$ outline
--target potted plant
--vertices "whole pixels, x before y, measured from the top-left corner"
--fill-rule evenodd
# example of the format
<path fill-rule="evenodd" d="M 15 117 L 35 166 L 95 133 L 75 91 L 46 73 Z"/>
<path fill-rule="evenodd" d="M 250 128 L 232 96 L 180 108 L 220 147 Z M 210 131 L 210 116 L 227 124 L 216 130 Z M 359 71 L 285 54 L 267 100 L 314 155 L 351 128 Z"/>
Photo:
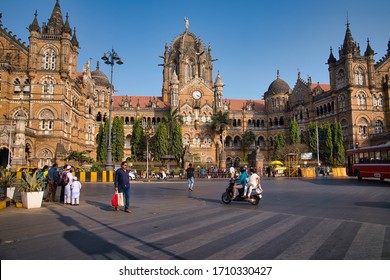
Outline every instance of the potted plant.
<path fill-rule="evenodd" d="M 41 207 L 44 191 L 45 183 L 43 179 L 37 177 L 37 172 L 30 175 L 27 171 L 23 171 L 23 175 L 18 189 L 21 194 L 23 207 L 28 209 L 31 208 L 37 208 Z"/>
<path fill-rule="evenodd" d="M 5 189 L 6 191 L 6 196 L 12 199 L 13 199 L 15 188 L 14 184 L 16 180 L 16 175 L 15 173 L 7 172 L 3 169 L 0 169 L 0 187 Z"/>

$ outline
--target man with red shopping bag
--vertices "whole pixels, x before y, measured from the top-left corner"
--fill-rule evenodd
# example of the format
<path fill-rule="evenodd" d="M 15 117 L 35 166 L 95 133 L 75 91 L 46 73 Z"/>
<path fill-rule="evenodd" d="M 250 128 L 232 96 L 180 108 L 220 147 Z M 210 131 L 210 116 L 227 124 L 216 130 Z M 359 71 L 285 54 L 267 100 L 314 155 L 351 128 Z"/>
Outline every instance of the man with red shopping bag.
<path fill-rule="evenodd" d="M 125 207 L 124 211 L 128 213 L 132 212 L 129 210 L 130 202 L 130 182 L 129 173 L 127 170 L 127 163 L 128 162 L 124 161 L 121 164 L 121 168 L 118 169 L 115 173 L 115 181 L 114 179 L 115 192 L 118 192 L 118 195 L 115 195 L 114 195 L 112 203 L 115 208 L 116 211 L 119 211 L 119 207 L 124 205 Z M 122 195 L 123 197 L 123 201 L 122 205 L 121 205 L 120 200 L 120 196 Z M 115 196 L 118 198 L 116 200 Z"/>

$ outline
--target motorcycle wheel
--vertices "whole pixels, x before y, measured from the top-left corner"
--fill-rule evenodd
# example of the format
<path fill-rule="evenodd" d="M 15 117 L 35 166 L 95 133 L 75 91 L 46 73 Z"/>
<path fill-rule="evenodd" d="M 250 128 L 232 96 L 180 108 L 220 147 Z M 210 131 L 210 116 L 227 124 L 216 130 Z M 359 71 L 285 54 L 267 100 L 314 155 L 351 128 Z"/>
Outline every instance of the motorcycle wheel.
<path fill-rule="evenodd" d="M 231 198 L 229 193 L 228 192 L 224 192 L 221 197 L 222 202 L 226 204 L 229 204 L 231 202 Z"/>
<path fill-rule="evenodd" d="M 258 205 L 258 204 L 260 200 L 261 199 L 257 196 L 253 196 L 251 200 L 251 204 L 254 205 Z"/>

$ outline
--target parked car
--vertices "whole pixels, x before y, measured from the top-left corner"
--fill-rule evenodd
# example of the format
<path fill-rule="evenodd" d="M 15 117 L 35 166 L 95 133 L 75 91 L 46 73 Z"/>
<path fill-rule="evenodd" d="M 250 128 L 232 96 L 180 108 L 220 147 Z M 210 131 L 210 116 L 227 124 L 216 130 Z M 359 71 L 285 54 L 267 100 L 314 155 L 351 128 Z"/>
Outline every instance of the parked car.
<path fill-rule="evenodd" d="M 130 180 L 136 180 L 136 175 L 134 171 L 130 170 L 129 172 L 129 176 Z"/>

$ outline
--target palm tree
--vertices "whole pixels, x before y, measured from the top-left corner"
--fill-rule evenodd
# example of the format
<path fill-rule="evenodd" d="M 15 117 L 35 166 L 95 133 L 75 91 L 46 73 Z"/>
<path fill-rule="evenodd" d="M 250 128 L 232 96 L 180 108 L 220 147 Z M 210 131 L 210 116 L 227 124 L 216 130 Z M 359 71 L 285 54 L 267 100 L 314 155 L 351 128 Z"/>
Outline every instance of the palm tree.
<path fill-rule="evenodd" d="M 223 131 L 227 130 L 228 128 L 231 124 L 231 120 L 229 119 L 228 112 L 225 112 L 219 111 L 211 117 L 212 121 L 212 130 L 213 130 L 220 135 L 221 143 L 222 141 L 222 153 L 224 150 L 224 140 L 222 137 Z"/>

